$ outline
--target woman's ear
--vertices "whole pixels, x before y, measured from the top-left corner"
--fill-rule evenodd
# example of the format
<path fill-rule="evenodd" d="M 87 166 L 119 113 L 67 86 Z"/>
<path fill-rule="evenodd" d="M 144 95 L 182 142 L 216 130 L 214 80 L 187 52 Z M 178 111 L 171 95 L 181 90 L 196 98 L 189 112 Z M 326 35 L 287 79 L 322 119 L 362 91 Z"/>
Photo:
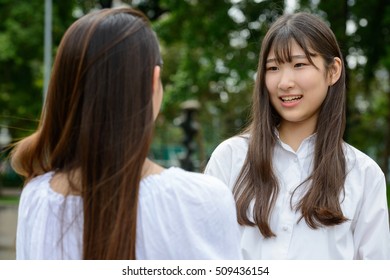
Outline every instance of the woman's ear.
<path fill-rule="evenodd" d="M 335 57 L 333 63 L 330 67 L 329 74 L 329 86 L 331 86 L 336 83 L 339 79 L 341 75 L 343 65 L 341 60 L 339 57 Z"/>
<path fill-rule="evenodd" d="M 160 66 L 154 66 L 153 79 L 152 83 L 153 82 L 152 86 L 153 90 L 153 93 L 160 90 L 161 83 L 160 80 L 160 74 L 161 70 Z"/>
<path fill-rule="evenodd" d="M 153 111 L 154 119 L 156 119 L 160 110 L 161 104 L 162 103 L 163 91 L 160 74 L 161 74 L 161 67 L 159 66 L 155 66 L 154 68 L 152 86 L 153 92 L 152 96 L 153 102 Z"/>

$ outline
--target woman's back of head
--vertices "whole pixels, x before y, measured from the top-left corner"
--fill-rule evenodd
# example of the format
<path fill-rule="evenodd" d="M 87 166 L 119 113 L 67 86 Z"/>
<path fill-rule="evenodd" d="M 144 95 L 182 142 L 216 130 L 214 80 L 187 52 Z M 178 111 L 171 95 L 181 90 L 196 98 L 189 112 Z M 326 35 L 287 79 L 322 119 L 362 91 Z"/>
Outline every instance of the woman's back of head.
<path fill-rule="evenodd" d="M 133 9 L 123 8 L 97 11 L 84 16 L 71 25 L 63 37 L 57 53 L 39 128 L 33 137 L 27 138 L 15 147 L 13 161 L 19 172 L 29 179 L 43 172 L 53 170 L 67 174 L 71 188 L 76 188 L 83 198 L 84 206 L 84 258 L 93 259 L 120 259 L 135 258 L 135 238 L 137 199 L 143 163 L 148 154 L 153 132 L 153 88 L 152 84 L 154 69 L 161 61 L 157 38 L 153 32 L 146 17 Z M 75 174 L 80 174 L 81 178 L 73 179 Z"/>
<path fill-rule="evenodd" d="M 160 59 L 158 44 L 156 39 L 145 18 L 140 14 L 128 9 L 111 9 L 93 13 L 84 17 L 71 26 L 65 35 L 59 49 L 53 69 L 53 77 L 49 89 L 48 100 L 45 108 L 43 128 L 46 121 L 48 128 L 54 128 L 49 136 L 53 150 L 51 165 L 59 169 L 73 161 L 68 157 L 75 153 L 81 155 L 89 151 L 102 157 L 103 153 L 116 159 L 131 146 L 138 146 L 143 143 L 148 143 L 153 122 L 152 113 L 152 81 L 153 69 Z M 131 158 L 133 153 L 126 156 Z"/>

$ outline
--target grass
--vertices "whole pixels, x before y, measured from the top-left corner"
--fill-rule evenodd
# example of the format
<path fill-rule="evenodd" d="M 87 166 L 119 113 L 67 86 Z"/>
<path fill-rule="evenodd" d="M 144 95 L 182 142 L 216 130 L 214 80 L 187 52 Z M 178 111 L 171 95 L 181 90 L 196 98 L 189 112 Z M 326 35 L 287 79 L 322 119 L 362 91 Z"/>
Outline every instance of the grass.
<path fill-rule="evenodd" d="M 0 206 L 9 205 L 17 205 L 19 201 L 19 196 L 10 195 L 8 196 L 0 195 Z"/>

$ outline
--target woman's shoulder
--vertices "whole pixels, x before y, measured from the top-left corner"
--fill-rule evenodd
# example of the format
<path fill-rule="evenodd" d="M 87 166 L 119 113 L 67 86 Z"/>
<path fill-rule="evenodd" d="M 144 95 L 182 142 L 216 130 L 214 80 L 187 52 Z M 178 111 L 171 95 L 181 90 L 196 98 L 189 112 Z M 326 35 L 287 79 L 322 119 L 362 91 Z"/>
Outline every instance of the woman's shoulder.
<path fill-rule="evenodd" d="M 369 173 L 375 175 L 379 175 L 384 176 L 383 172 L 380 167 L 375 160 L 360 150 L 353 146 L 347 143 L 345 143 L 345 147 L 347 163 L 349 167 L 350 170 L 355 170 L 359 172 L 360 173 Z"/>
<path fill-rule="evenodd" d="M 245 155 L 248 148 L 249 139 L 249 135 L 247 134 L 243 134 L 245 135 L 238 135 L 227 139 L 223 141 L 217 146 L 213 152 L 213 155 L 220 154 L 226 155 L 227 154 L 235 154 L 233 153 L 239 154 L 243 154 Z"/>
<path fill-rule="evenodd" d="M 171 167 L 158 174 L 150 175 L 141 181 L 142 186 L 141 188 L 142 194 L 146 195 L 152 193 L 158 193 L 164 195 L 180 194 L 183 195 L 197 197 L 207 197 L 210 195 L 219 195 L 225 193 L 230 193 L 230 192 L 224 183 L 220 180 L 212 176 L 208 175 L 184 170 L 178 167 Z"/>
<path fill-rule="evenodd" d="M 231 147 L 235 148 L 240 147 L 245 147 L 245 149 L 248 145 L 249 139 L 249 134 L 243 134 L 241 135 L 237 135 L 224 140 L 217 146 L 220 147 Z"/>
<path fill-rule="evenodd" d="M 23 188 L 22 195 L 33 194 L 38 194 L 40 190 L 41 191 L 50 188 L 50 182 L 55 172 L 51 171 L 37 176 L 28 181 Z"/>
<path fill-rule="evenodd" d="M 78 195 L 73 195 L 71 194 L 66 196 L 66 198 L 64 194 L 58 192 L 52 188 L 52 180 L 55 175 L 55 171 L 49 171 L 49 172 L 39 175 L 33 178 L 24 185 L 21 195 L 20 203 L 22 207 L 31 207 L 36 208 L 40 205 L 51 205 L 51 207 L 60 207 L 65 200 L 65 199 L 71 203 L 75 203 L 79 204 L 82 198 Z"/>
<path fill-rule="evenodd" d="M 23 188 L 20 198 L 19 205 L 19 215 L 20 223 L 23 219 L 25 223 L 32 217 L 43 217 L 45 212 L 46 213 L 54 211 L 59 208 L 62 204 L 64 200 L 63 196 L 55 192 L 51 189 L 50 184 L 52 178 L 55 172 L 48 172 L 33 178 L 29 181 L 26 184 Z"/>
<path fill-rule="evenodd" d="M 203 174 L 186 171 L 177 167 L 171 167 L 158 174 L 148 176 L 142 180 L 140 190 L 137 227 L 137 241 L 140 247 L 137 253 L 139 259 L 236 259 L 240 257 L 239 248 L 239 233 L 233 196 L 230 191 L 219 179 Z"/>

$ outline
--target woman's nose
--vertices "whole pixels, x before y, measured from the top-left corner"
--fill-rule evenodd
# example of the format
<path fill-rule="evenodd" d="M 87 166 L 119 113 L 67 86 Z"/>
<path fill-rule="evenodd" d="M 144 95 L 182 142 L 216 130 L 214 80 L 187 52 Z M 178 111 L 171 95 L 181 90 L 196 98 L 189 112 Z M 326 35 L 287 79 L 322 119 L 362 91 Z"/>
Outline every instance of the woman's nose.
<path fill-rule="evenodd" d="M 278 88 L 283 91 L 287 91 L 293 87 L 294 87 L 294 75 L 290 69 L 284 69 L 280 71 L 280 77 L 278 85 Z"/>

